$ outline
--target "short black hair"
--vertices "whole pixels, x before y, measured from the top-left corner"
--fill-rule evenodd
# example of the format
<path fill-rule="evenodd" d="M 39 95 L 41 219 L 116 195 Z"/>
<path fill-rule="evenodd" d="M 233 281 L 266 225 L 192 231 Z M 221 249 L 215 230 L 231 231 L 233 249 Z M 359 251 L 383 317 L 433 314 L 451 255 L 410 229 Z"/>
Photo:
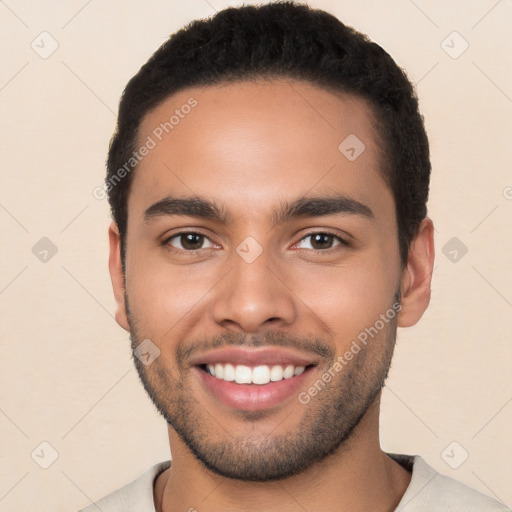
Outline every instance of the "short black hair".
<path fill-rule="evenodd" d="M 187 87 L 264 79 L 285 78 L 299 79 L 323 88 L 352 94 L 367 101 L 373 111 L 382 145 L 381 174 L 392 192 L 395 202 L 401 263 L 405 265 L 411 243 L 421 222 L 425 218 L 431 168 L 428 141 L 416 94 L 406 74 L 383 49 L 365 35 L 346 25 L 327 12 L 291 1 L 284 1 L 255 6 L 230 7 L 220 11 L 210 18 L 193 21 L 170 37 L 127 84 L 120 102 L 117 128 L 111 140 L 107 162 L 106 188 L 113 218 L 120 231 L 123 269 L 126 255 L 127 203 L 134 172 L 126 172 L 127 165 L 136 149 L 138 130 L 144 116 L 172 94 Z"/>

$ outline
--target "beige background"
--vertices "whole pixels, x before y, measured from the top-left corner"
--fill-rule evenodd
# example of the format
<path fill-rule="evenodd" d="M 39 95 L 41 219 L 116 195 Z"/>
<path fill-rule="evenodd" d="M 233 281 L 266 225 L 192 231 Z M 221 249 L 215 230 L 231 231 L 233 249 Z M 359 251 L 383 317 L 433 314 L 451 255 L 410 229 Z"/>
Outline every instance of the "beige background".
<path fill-rule="evenodd" d="M 47 2 L 8 0 L 0 2 L 0 33 L 3 63 L 0 67 L 1 151 L 0 224 L 2 233 L 0 279 L 1 336 L 0 397 L 0 512 L 26 510 L 63 512 L 77 510 L 139 475 L 151 464 L 169 458 L 165 424 L 144 394 L 131 361 L 127 335 L 113 320 L 114 304 L 107 267 L 108 202 L 94 198 L 91 191 L 103 181 L 105 156 L 123 86 L 167 36 L 188 21 L 241 2 L 217 0 L 168 1 L 75 0 Z M 400 331 L 393 368 L 382 401 L 382 447 L 388 451 L 423 455 L 433 467 L 511 505 L 512 407 L 511 361 L 512 301 L 512 175 L 511 170 L 512 79 L 511 0 L 394 1 L 313 0 L 310 5 L 324 8 L 367 34 L 393 56 L 417 85 L 431 143 L 433 171 L 429 212 L 435 223 L 437 253 L 431 306 L 418 326 Z M 59 252 L 45 256 L 33 248 L 43 236 L 51 240 Z M 59 48 L 44 60 L 38 53 L 51 51 L 53 37 Z M 464 256 L 452 243 L 463 243 L 468 252 Z M 59 456 L 47 470 L 39 466 L 49 464 L 57 452 Z M 469 47 L 458 57 L 467 40 Z"/>

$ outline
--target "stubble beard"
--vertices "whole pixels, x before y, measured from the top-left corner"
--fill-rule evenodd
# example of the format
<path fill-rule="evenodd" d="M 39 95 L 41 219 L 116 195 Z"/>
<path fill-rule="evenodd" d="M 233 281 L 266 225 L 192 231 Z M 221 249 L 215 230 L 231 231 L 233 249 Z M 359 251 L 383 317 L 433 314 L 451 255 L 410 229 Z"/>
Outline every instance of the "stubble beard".
<path fill-rule="evenodd" d="M 272 435 L 251 434 L 252 427 L 265 417 L 265 412 L 239 412 L 238 418 L 242 417 L 247 426 L 242 435 L 230 432 L 228 418 L 216 418 L 195 398 L 185 375 L 176 369 L 172 372 L 162 364 L 162 356 L 146 367 L 137 357 L 133 358 L 142 384 L 159 412 L 177 433 L 195 457 L 209 470 L 219 475 L 233 479 L 258 482 L 281 480 L 300 473 L 345 447 L 357 434 L 357 427 L 378 396 L 388 375 L 396 339 L 397 322 L 395 318 L 356 355 L 307 405 L 295 405 L 303 416 L 293 431 Z M 138 331 L 136 316 L 130 310 L 126 301 L 132 351 L 143 338 Z M 332 366 L 336 357 L 332 353 L 318 374 L 319 379 Z M 268 344 L 262 336 L 255 341 L 258 346 Z M 308 340 L 302 340 L 301 346 L 307 346 Z"/>

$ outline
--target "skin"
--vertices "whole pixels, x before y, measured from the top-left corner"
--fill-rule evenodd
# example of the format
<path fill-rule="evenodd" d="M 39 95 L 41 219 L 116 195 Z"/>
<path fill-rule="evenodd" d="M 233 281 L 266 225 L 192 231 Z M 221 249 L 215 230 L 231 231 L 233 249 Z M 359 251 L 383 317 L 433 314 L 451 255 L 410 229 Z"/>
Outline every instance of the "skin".
<path fill-rule="evenodd" d="M 366 102 L 353 96 L 331 92 L 306 83 L 281 79 L 183 90 L 171 96 L 145 117 L 138 132 L 140 143 L 192 96 L 199 104 L 137 165 L 128 202 L 126 274 L 122 272 L 119 231 L 113 222 L 110 227 L 110 269 L 117 306 L 116 321 L 138 341 L 148 338 L 160 349 L 160 356 L 144 370 L 171 414 L 180 414 L 175 396 L 186 399 L 196 431 L 204 435 L 208 446 L 224 445 L 243 450 L 232 441 L 251 440 L 252 446 L 269 448 L 278 435 L 294 438 L 329 408 L 333 399 L 347 393 L 347 375 L 351 375 L 362 392 L 370 390 L 369 375 L 386 376 L 398 326 L 414 326 L 428 306 L 434 255 L 432 220 L 422 220 L 405 265 L 400 262 L 394 200 L 380 173 L 379 138 L 375 130 L 372 113 Z M 160 475 L 155 484 L 155 506 L 158 511 L 188 510 L 193 507 L 199 511 L 244 510 L 318 511 L 322 510 L 393 511 L 410 483 L 410 474 L 381 451 L 379 440 L 380 390 L 346 439 L 330 454 L 291 477 L 267 482 L 235 480 L 206 469 L 172 426 L 168 427 L 173 466 Z M 279 333 L 298 340 L 319 339 L 332 356 L 318 358 L 301 391 L 307 390 L 332 365 L 333 359 L 347 352 L 353 340 L 391 307 L 396 290 L 401 291 L 401 312 L 307 406 L 293 398 L 259 415 L 231 410 L 206 393 L 186 360 L 178 361 L 176 352 L 225 334 L 237 341 Z M 318 197 L 341 193 L 370 207 L 375 218 L 346 214 L 292 219 L 273 227 L 271 212 L 282 203 L 304 195 Z M 187 216 L 160 216 L 147 223 L 143 216 L 146 209 L 169 194 L 180 197 L 203 196 L 222 204 L 233 218 L 226 226 L 214 220 Z M 198 253 L 187 252 L 178 237 L 165 244 L 170 236 L 185 230 L 208 236 Z M 349 247 L 334 241 L 331 249 L 314 252 L 310 235 L 326 230 L 346 239 Z M 337 147 L 350 134 L 356 134 L 367 148 L 355 161 L 349 161 Z M 263 248 L 260 256 L 249 264 L 235 250 L 250 235 Z M 264 456 L 265 451 L 239 452 L 244 456 Z"/>

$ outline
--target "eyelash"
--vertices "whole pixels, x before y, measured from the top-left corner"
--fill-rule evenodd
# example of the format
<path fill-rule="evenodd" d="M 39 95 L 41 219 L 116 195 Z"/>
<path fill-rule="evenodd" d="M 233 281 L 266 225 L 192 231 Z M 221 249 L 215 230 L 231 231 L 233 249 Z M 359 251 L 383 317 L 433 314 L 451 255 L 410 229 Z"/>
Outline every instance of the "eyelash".
<path fill-rule="evenodd" d="M 169 245 L 169 242 L 173 239 L 178 238 L 183 235 L 192 234 L 201 236 L 213 243 L 208 236 L 198 231 L 181 231 L 163 240 L 162 245 L 172 252 L 176 252 L 194 254 L 196 254 L 203 249 L 191 250 L 177 249 Z M 348 242 L 338 234 L 326 229 L 324 230 L 316 231 L 308 233 L 299 239 L 296 245 L 303 240 L 318 234 L 328 235 L 339 241 L 341 246 L 351 246 Z M 327 253 L 332 250 L 336 250 L 336 246 L 325 249 L 306 249 L 318 253 Z"/>

